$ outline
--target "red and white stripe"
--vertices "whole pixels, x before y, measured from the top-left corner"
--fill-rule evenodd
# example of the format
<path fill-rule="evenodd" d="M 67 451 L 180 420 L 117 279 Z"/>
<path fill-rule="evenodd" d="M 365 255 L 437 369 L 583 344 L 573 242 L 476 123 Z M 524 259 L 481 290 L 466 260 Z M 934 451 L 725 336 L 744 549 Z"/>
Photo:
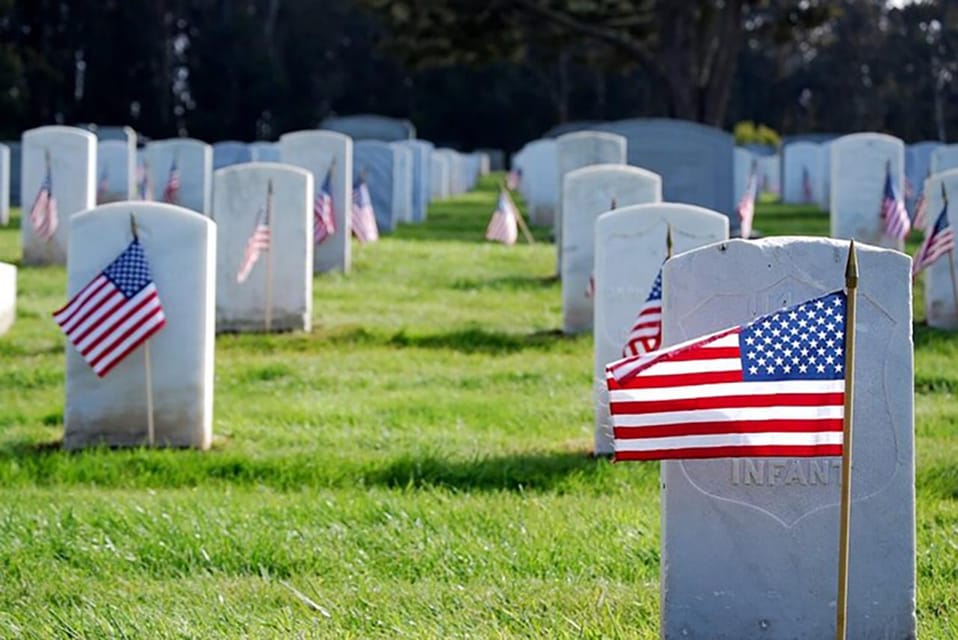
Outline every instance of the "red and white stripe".
<path fill-rule="evenodd" d="M 887 236 L 894 239 L 901 240 L 905 238 L 910 230 L 911 224 L 908 214 L 901 199 L 885 197 L 882 202 L 881 215 L 884 225 L 884 231 Z"/>
<path fill-rule="evenodd" d="M 921 193 L 915 206 L 914 217 L 912 227 L 914 230 L 925 231 L 928 225 L 927 213 L 928 203 L 924 193 Z"/>
<path fill-rule="evenodd" d="M 636 460 L 757 456 L 822 456 L 841 455 L 843 434 L 844 380 L 807 380 L 743 381 L 738 327 L 657 352 L 613 363 L 607 368 L 616 460 Z"/>
<path fill-rule="evenodd" d="M 314 204 L 314 244 L 319 244 L 336 232 L 335 218 L 331 195 L 325 191 L 321 191 L 316 196 Z"/>
<path fill-rule="evenodd" d="M 270 229 L 268 225 L 259 223 L 250 238 L 248 239 L 242 263 L 236 277 L 238 283 L 245 282 L 258 259 L 261 252 L 269 250 L 270 244 Z"/>
<path fill-rule="evenodd" d="M 58 227 L 58 210 L 56 200 L 52 195 L 47 187 L 43 187 L 39 192 L 31 208 L 30 215 L 30 220 L 34 233 L 40 238 L 46 241 L 54 236 Z"/>
<path fill-rule="evenodd" d="M 623 350 L 623 357 L 636 356 L 657 350 L 661 345 L 662 317 L 662 308 L 660 299 L 646 301 L 640 311 L 634 324 L 631 329 Z"/>
<path fill-rule="evenodd" d="M 66 306 L 54 313 L 55 320 L 62 328 L 70 340 L 99 377 L 103 377 L 127 355 L 148 339 L 165 325 L 165 317 L 158 295 L 156 287 L 152 282 L 128 300 L 107 276 L 101 274 L 69 301 Z"/>
<path fill-rule="evenodd" d="M 497 208 L 494 212 L 486 230 L 485 237 L 488 240 L 498 241 L 511 246 L 516 243 L 518 236 L 517 212 L 514 205 L 503 190 L 499 198 Z"/>

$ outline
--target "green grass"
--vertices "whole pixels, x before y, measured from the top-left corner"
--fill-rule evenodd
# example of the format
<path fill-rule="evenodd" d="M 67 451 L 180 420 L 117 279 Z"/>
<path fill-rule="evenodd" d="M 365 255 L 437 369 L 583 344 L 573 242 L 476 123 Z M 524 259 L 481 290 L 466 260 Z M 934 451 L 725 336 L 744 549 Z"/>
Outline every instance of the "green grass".
<path fill-rule="evenodd" d="M 213 451 L 96 450 L 61 452 L 64 340 L 48 316 L 66 297 L 63 268 L 22 268 L 19 274 L 19 315 L 12 332 L 0 339 L 0 637 L 262 637 L 385 638 L 408 637 L 658 637 L 659 510 L 657 464 L 615 465 L 591 458 L 591 337 L 562 337 L 560 295 L 547 229 L 533 229 L 540 243 L 506 248 L 480 240 L 496 196 L 492 177 L 475 192 L 433 205 L 425 225 L 403 226 L 376 245 L 354 247 L 353 273 L 316 277 L 312 334 L 218 336 Z M 916 307 L 919 629 L 924 638 L 958 636 L 958 467 L 957 336 L 926 328 Z M 826 234 L 827 215 L 809 208 L 761 203 L 755 225 L 766 234 Z M 19 259 L 18 215 L 10 228 L 0 229 L 0 261 Z"/>

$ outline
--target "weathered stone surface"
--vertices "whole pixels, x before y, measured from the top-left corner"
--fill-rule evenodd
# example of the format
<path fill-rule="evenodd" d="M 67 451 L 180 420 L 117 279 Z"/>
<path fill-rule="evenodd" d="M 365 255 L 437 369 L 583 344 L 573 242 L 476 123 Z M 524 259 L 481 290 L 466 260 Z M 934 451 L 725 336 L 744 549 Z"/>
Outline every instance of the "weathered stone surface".
<path fill-rule="evenodd" d="M 212 438 L 215 276 L 216 254 L 215 225 L 209 218 L 183 208 L 159 203 L 136 203 L 133 211 L 166 317 L 166 326 L 149 340 L 156 441 L 161 446 L 209 448 Z M 132 352 L 101 380 L 72 345 L 67 345 L 64 447 L 71 449 L 102 444 L 113 446 L 131 446 L 147 444 L 147 411 L 144 345 Z M 131 243 L 130 202 L 104 205 L 75 215 L 71 221 L 68 272 L 68 297 L 73 296 L 108 265 Z"/>
<path fill-rule="evenodd" d="M 666 638 L 752 638 L 817 640 L 834 636 L 840 496 L 840 458 L 750 458 L 662 462 L 662 636 Z M 848 622 L 848 637 L 857 640 L 915 638 L 915 530 L 910 259 L 900 253 L 859 245 L 860 274 L 855 358 L 854 435 Z M 843 288 L 847 242 L 817 238 L 772 238 L 755 242 L 734 240 L 676 256 L 665 265 L 663 282 L 663 339 L 666 346 L 751 320 L 763 314 Z"/>
<path fill-rule="evenodd" d="M 14 323 L 16 315 L 17 285 L 17 268 L 13 265 L 0 262 L 0 336 L 6 333 Z"/>
<path fill-rule="evenodd" d="M 208 216 L 211 210 L 212 188 L 212 148 L 204 142 L 186 137 L 150 142 L 146 148 L 146 155 L 150 173 L 155 192 L 154 196 L 156 200 L 162 200 L 174 161 L 179 172 L 181 186 L 175 204 Z"/>

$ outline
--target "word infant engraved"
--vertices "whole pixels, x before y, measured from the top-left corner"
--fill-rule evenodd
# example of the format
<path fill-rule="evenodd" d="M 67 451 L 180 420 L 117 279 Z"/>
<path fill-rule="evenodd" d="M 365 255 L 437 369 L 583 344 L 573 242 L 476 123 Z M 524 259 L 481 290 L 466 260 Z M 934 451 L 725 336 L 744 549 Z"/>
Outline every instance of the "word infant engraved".
<path fill-rule="evenodd" d="M 779 459 L 771 460 L 747 459 L 731 459 L 730 476 L 731 484 L 738 486 L 823 486 L 839 484 L 841 464 L 840 459 Z"/>

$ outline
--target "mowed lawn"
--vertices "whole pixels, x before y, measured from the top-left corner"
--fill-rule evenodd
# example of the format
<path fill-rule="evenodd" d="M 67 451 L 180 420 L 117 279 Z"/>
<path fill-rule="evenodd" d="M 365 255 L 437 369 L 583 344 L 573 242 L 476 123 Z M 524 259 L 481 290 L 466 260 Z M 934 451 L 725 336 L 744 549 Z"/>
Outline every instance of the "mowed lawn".
<path fill-rule="evenodd" d="M 214 443 L 212 451 L 122 450 L 60 451 L 64 394 L 64 339 L 49 316 L 65 299 L 65 271 L 57 267 L 20 269 L 17 323 L 0 341 L 0 637 L 308 638 L 487 637 L 658 637 L 659 503 L 657 463 L 615 465 L 589 457 L 592 440 L 592 338 L 561 336 L 561 291 L 554 275 L 555 255 L 544 228 L 535 230 L 540 243 L 509 248 L 485 243 L 481 236 L 496 199 L 496 176 L 485 179 L 478 191 L 431 206 L 427 224 L 403 227 L 374 246 L 353 245 L 354 267 L 350 275 L 319 275 L 314 282 L 314 331 L 310 334 L 219 336 L 216 348 Z M 958 637 L 958 336 L 925 328 L 919 304 L 915 315 L 919 632 L 924 638 Z M 828 216 L 812 209 L 762 203 L 755 224 L 765 234 L 827 234 Z M 17 215 L 12 226 L 0 229 L 0 261 L 19 261 Z"/>

